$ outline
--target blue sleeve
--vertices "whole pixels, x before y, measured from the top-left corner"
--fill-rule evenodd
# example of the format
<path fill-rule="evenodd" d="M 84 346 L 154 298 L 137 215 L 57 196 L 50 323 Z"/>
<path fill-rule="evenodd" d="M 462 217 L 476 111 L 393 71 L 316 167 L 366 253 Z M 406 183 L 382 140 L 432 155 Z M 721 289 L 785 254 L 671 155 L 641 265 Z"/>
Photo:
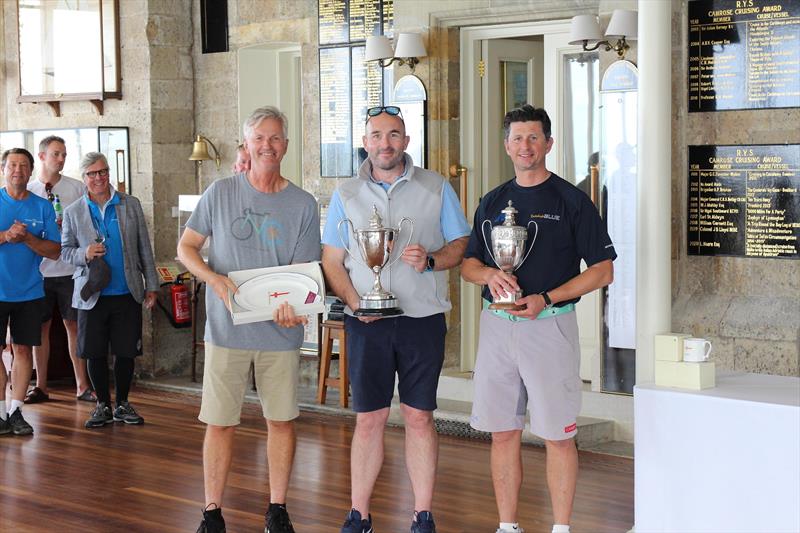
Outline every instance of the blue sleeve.
<path fill-rule="evenodd" d="M 43 210 L 44 230 L 42 233 L 42 238 L 59 243 L 61 243 L 61 231 L 56 221 L 56 215 L 53 206 L 47 201 Z"/>
<path fill-rule="evenodd" d="M 448 242 L 470 235 L 470 228 L 461 208 L 460 202 L 454 190 L 450 184 L 445 182 L 443 189 L 443 197 L 440 221 L 444 238 Z"/>
<path fill-rule="evenodd" d="M 338 234 L 337 228 L 341 220 L 345 219 L 344 209 L 337 189 L 333 194 L 329 203 L 324 231 L 321 239 L 323 244 L 339 248 L 344 248 L 349 246 L 349 230 L 345 228 L 342 234 L 344 240 L 343 244 Z"/>

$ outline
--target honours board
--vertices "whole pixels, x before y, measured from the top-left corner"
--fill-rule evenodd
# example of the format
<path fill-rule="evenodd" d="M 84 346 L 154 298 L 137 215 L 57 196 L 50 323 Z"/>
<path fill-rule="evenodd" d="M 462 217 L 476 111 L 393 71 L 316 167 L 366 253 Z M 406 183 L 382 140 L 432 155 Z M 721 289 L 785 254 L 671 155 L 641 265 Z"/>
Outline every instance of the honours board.
<path fill-rule="evenodd" d="M 689 2 L 688 94 L 689 112 L 746 109 L 800 107 L 800 0 L 696 0 Z"/>
<path fill-rule="evenodd" d="M 785 145 L 715 145 L 689 146 L 688 215 L 687 240 L 689 255 L 714 256 L 718 255 L 766 258 L 800 259 L 800 144 Z"/>

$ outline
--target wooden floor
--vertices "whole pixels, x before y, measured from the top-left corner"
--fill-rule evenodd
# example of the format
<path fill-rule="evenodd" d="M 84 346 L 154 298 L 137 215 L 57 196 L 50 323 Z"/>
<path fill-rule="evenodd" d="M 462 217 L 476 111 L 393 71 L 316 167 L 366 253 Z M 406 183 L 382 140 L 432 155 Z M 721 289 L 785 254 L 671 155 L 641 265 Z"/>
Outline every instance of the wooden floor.
<path fill-rule="evenodd" d="M 98 430 L 85 430 L 83 424 L 91 405 L 74 401 L 73 390 L 62 388 L 50 391 L 54 401 L 24 408 L 25 417 L 36 428 L 34 437 L 0 437 L 0 532 L 99 532 L 194 532 L 199 522 L 203 498 L 201 447 L 205 427 L 196 419 L 199 408 L 198 397 L 143 389 L 134 390 L 130 399 L 147 421 L 144 426 L 110 425 Z M 298 445 L 288 505 L 297 533 L 338 532 L 349 505 L 349 448 L 353 423 L 351 418 L 302 413 L 297 425 Z M 441 438 L 438 480 L 433 510 L 439 533 L 493 533 L 497 522 L 489 472 L 489 443 L 446 436 Z M 578 490 L 572 527 L 573 533 L 625 532 L 633 525 L 633 464 L 631 460 L 582 452 Z M 230 533 L 262 531 L 267 489 L 265 449 L 266 433 L 258 406 L 246 405 L 237 437 L 235 453 L 223 511 Z M 403 432 L 391 427 L 386 434 L 386 460 L 375 490 L 372 511 L 374 525 L 378 533 L 408 532 L 413 502 L 403 459 Z M 528 533 L 550 532 L 551 516 L 544 476 L 544 450 L 526 446 L 523 451 L 526 474 L 522 496 L 521 523 Z"/>

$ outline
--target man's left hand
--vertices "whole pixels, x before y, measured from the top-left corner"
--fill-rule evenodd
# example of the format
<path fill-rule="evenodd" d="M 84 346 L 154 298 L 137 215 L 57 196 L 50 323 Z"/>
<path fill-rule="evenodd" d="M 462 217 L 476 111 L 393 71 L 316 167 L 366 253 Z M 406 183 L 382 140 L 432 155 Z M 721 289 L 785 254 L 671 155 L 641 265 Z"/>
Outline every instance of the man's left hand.
<path fill-rule="evenodd" d="M 290 328 L 302 324 L 307 324 L 308 320 L 306 316 L 297 316 L 294 311 L 293 307 L 286 302 L 284 302 L 273 312 L 273 321 L 279 325 L 286 328 Z"/>
<path fill-rule="evenodd" d="M 155 291 L 147 291 L 144 301 L 144 306 L 149 310 L 153 308 L 156 302 L 157 294 L 159 294 Z"/>
<path fill-rule="evenodd" d="M 427 258 L 428 254 L 426 249 L 420 245 L 414 244 L 405 248 L 402 254 L 401 259 L 413 268 L 420 273 L 424 271 L 427 266 Z"/>
<path fill-rule="evenodd" d="M 28 235 L 27 229 L 27 225 L 19 221 L 15 220 L 11 227 L 6 231 L 6 241 L 12 243 L 19 243 L 24 242 Z"/>
<path fill-rule="evenodd" d="M 515 301 L 519 305 L 526 305 L 525 309 L 518 311 L 511 310 L 507 311 L 509 314 L 533 320 L 538 316 L 540 312 L 544 309 L 546 305 L 543 297 L 539 294 L 531 294 Z"/>

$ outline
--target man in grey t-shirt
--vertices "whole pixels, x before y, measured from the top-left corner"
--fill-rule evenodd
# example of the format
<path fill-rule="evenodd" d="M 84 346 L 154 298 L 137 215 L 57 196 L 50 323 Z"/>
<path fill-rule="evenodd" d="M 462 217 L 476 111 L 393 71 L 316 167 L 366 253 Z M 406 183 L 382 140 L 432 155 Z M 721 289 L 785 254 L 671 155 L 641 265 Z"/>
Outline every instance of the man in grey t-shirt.
<path fill-rule="evenodd" d="M 228 290 L 236 292 L 236 286 L 227 275 L 230 271 L 310 262 L 320 260 L 319 216 L 315 199 L 280 175 L 280 163 L 287 150 L 287 118 L 274 107 L 263 107 L 254 111 L 244 124 L 245 146 L 251 155 L 251 170 L 216 182 L 206 190 L 187 224 L 178 246 L 178 258 L 197 278 L 206 283 L 207 319 L 205 333 L 205 363 L 202 404 L 199 419 L 207 424 L 203 453 L 206 506 L 198 533 L 212 533 L 226 530 L 221 511 L 224 488 L 231 460 L 234 431 L 238 424 L 250 366 L 254 364 L 257 387 L 269 433 L 268 448 L 270 503 L 266 518 L 266 532 L 271 533 L 294 533 L 286 508 L 286 496 L 295 448 L 294 418 L 298 417 L 297 382 L 299 354 L 306 317 L 298 317 L 286 302 L 276 310 L 273 321 L 234 326 L 229 313 Z M 204 263 L 199 251 L 211 236 L 208 264 Z"/>

